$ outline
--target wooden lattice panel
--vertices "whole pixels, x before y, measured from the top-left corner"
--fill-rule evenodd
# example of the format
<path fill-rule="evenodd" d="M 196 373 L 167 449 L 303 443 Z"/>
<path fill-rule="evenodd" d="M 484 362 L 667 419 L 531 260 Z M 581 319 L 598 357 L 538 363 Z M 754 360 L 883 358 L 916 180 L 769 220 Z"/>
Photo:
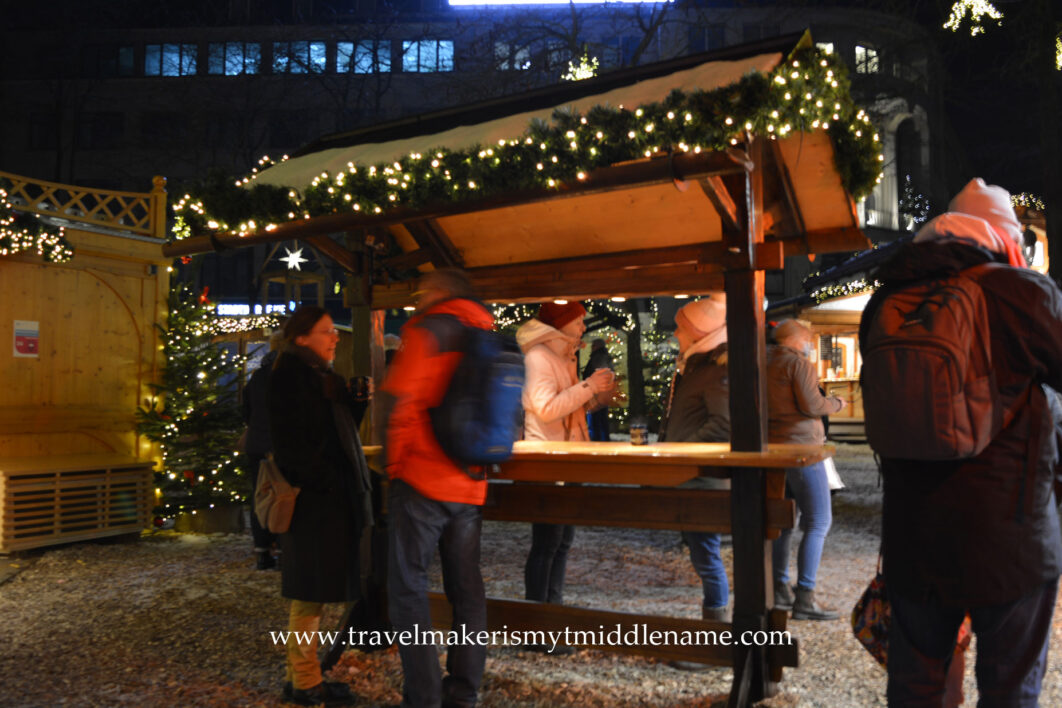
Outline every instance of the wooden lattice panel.
<path fill-rule="evenodd" d="M 148 526 L 154 499 L 152 462 L 106 455 L 78 455 L 72 456 L 0 459 L 0 553 L 137 532 Z"/>
<path fill-rule="evenodd" d="M 155 190 L 150 193 L 121 192 L 92 189 L 29 179 L 0 171 L 0 178 L 6 179 L 11 183 L 8 198 L 18 210 L 62 218 L 71 221 L 97 225 L 141 235 L 163 237 L 165 197 L 163 178 L 156 178 Z"/>

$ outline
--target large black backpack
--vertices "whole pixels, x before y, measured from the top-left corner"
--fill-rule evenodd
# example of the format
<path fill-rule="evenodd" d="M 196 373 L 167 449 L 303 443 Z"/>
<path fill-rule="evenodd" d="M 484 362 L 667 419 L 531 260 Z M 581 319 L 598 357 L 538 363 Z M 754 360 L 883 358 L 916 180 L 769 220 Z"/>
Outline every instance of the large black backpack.
<path fill-rule="evenodd" d="M 929 460 L 963 459 L 979 454 L 1004 427 L 1006 414 L 992 369 L 990 327 L 984 295 L 977 279 L 996 264 L 985 264 L 964 270 L 953 276 L 922 281 L 907 286 L 881 288 L 867 305 L 860 328 L 860 345 L 863 357 L 861 384 L 868 444 L 884 457 Z"/>

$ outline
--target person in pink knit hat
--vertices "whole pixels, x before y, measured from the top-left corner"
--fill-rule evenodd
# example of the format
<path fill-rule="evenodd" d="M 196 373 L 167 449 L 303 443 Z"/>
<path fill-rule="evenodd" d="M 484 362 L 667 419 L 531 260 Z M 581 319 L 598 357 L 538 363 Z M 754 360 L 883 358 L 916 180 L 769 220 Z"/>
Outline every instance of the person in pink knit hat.
<path fill-rule="evenodd" d="M 889 631 L 887 699 L 890 705 L 917 706 L 944 705 L 948 674 L 960 626 L 968 614 L 976 640 L 979 705 L 1036 707 L 1046 666 L 1048 640 L 1062 566 L 1062 538 L 1054 488 L 1058 434 L 1044 386 L 1062 391 L 1062 294 L 1053 281 L 1023 266 L 1022 231 L 1005 189 L 974 178 L 951 201 L 948 212 L 931 220 L 872 276 L 884 284 L 868 303 L 859 332 L 864 344 L 888 293 L 932 280 L 955 278 L 960 274 L 975 279 L 983 294 L 988 323 L 992 386 L 1012 418 L 981 452 L 965 459 L 941 460 L 881 458 L 884 491 L 882 533 L 884 571 L 892 613 Z M 898 379 L 886 385 L 902 387 L 909 383 Z M 970 270 L 991 263 L 1003 265 Z M 895 410 L 900 420 L 908 411 Z"/>

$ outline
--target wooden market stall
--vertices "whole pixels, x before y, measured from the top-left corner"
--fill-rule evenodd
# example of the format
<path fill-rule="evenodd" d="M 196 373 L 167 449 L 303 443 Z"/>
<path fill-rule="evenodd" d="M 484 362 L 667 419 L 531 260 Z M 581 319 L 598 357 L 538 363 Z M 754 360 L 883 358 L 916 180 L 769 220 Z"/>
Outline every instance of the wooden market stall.
<path fill-rule="evenodd" d="M 44 224 L 56 235 L 61 227 L 73 253 L 70 259 L 46 263 L 36 250 L 7 245 L 0 256 L 0 341 L 12 348 L 0 360 L 0 553 L 60 543 L 139 532 L 149 524 L 154 495 L 152 447 L 136 433 L 135 411 L 145 398 L 162 362 L 157 324 L 164 321 L 169 278 L 160 247 L 165 226 L 165 181 L 158 177 L 151 193 L 118 193 L 49 183 L 0 172 L 1 220 L 6 220 L 3 236 L 26 232 L 19 223 Z"/>
<path fill-rule="evenodd" d="M 347 286 L 356 326 L 380 344 L 384 309 L 409 304 L 419 274 L 433 267 L 456 266 L 467 270 L 484 300 L 497 303 L 698 293 L 721 288 L 727 297 L 730 379 L 732 435 L 731 445 L 665 443 L 639 448 L 623 443 L 517 443 L 515 454 L 493 482 L 485 518 L 727 531 L 734 535 L 734 624 L 640 616 L 498 599 L 488 601 L 491 627 L 597 629 L 600 624 L 645 623 L 652 629 L 733 630 L 734 634 L 785 629 L 785 612 L 773 612 L 768 539 L 794 523 L 793 506 L 783 499 L 784 468 L 822 460 L 826 448 L 766 446 L 763 270 L 781 268 L 785 255 L 865 248 L 850 191 L 866 191 L 876 175 L 879 148 L 866 115 L 852 107 L 839 73 L 804 34 L 607 74 L 601 77 L 322 139 L 294 158 L 256 175 L 254 183 L 292 190 L 289 218 L 226 226 L 212 218 L 208 227 L 163 249 L 170 256 L 297 238 L 311 243 L 352 272 Z M 731 705 L 746 705 L 765 696 L 769 681 L 781 680 L 781 667 L 796 665 L 796 645 L 781 647 L 628 647 L 623 650 L 734 666 Z M 731 492 L 692 492 L 676 485 L 700 475 L 732 476 Z M 366 341 L 358 367 L 381 373 Z M 446 602 L 434 597 L 433 622 L 448 623 Z M 492 169 L 505 176 L 487 190 Z M 593 488 L 552 483 L 593 482 Z M 537 183 L 523 179 L 523 173 L 542 176 Z"/>

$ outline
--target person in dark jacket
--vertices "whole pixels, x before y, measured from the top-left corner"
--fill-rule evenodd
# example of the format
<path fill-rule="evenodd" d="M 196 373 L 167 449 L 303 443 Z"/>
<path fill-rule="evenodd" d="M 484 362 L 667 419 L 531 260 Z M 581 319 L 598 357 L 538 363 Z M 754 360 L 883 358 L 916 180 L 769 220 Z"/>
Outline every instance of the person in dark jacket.
<path fill-rule="evenodd" d="M 464 272 L 441 268 L 421 278 L 416 314 L 402 329 L 401 345 L 380 388 L 386 469 L 389 477 L 388 596 L 390 619 L 396 632 L 430 631 L 432 623 L 428 594 L 428 574 L 436 549 L 439 553 L 445 594 L 451 604 L 454 630 L 474 636 L 486 630 L 486 597 L 479 564 L 483 506 L 487 491 L 486 480 L 474 478 L 444 452 L 435 436 L 428 411 L 442 400 L 461 358 L 465 327 L 492 329 L 494 317 L 475 297 L 471 284 Z M 475 642 L 448 646 L 445 678 L 441 674 L 436 647 L 420 643 L 399 643 L 404 682 L 402 705 L 407 708 L 474 707 L 485 667 L 486 646 Z"/>
<path fill-rule="evenodd" d="M 252 481 L 252 490 L 257 488 L 260 463 L 272 450 L 269 426 L 268 391 L 270 374 L 283 342 L 283 331 L 277 331 L 269 338 L 270 351 L 263 357 L 259 367 L 254 371 L 243 390 L 242 401 L 243 418 L 247 428 L 245 438 L 244 454 L 246 458 L 246 470 Z M 250 518 L 257 570 L 268 570 L 276 567 L 273 549 L 277 536 L 262 526 L 252 506 Z"/>
<path fill-rule="evenodd" d="M 826 442 L 822 416 L 841 411 L 847 402 L 837 397 L 824 396 L 819 386 L 817 373 L 809 358 L 813 349 L 813 335 L 809 328 L 794 319 L 778 323 L 773 332 L 776 344 L 768 347 L 766 373 L 768 413 L 768 443 L 822 444 Z M 796 501 L 802 535 L 797 557 L 798 575 L 795 590 L 788 585 L 788 570 L 792 529 L 785 529 L 772 544 L 775 608 L 792 610 L 793 619 L 832 620 L 839 618 L 837 611 L 818 605 L 814 595 L 817 573 L 827 535 L 832 523 L 831 499 L 825 464 L 819 462 L 808 466 L 786 469 L 786 496 Z"/>
<path fill-rule="evenodd" d="M 887 697 L 890 705 L 917 706 L 940 705 L 958 628 L 968 612 L 976 638 L 976 673 L 981 706 L 1036 706 L 1046 665 L 1048 640 L 1062 565 L 1062 540 L 1053 483 L 1057 466 L 1056 431 L 1042 384 L 1062 391 L 1062 293 L 1051 280 L 1025 267 L 1019 247 L 1022 231 L 1006 191 L 976 178 L 952 200 L 948 212 L 931 221 L 874 274 L 888 288 L 953 274 L 983 263 L 1000 262 L 1016 267 L 996 267 L 976 276 L 986 303 L 992 367 L 1002 402 L 1015 416 L 982 452 L 972 458 L 944 461 L 883 458 L 884 501 L 882 534 L 884 569 L 891 608 Z M 867 307 L 860 327 L 863 341 L 885 290 L 879 290 Z"/>
<path fill-rule="evenodd" d="M 730 442 L 729 394 L 727 361 L 726 301 L 724 292 L 714 292 L 701 299 L 687 304 L 676 313 L 676 334 L 680 351 L 668 406 L 661 427 L 660 440 L 670 442 Z M 682 536 L 688 547 L 691 561 L 703 584 L 702 617 L 707 620 L 729 621 L 729 582 L 720 552 L 721 534 L 697 531 L 683 531 Z M 729 480 L 700 478 L 687 485 L 705 489 L 729 489 Z M 682 663 L 678 668 L 693 668 Z"/>
<path fill-rule="evenodd" d="M 284 326 L 285 344 L 269 379 L 270 428 L 275 461 L 289 483 L 300 488 L 289 531 L 281 535 L 281 595 L 291 601 L 288 629 L 292 632 L 286 645 L 287 667 L 286 699 L 300 705 L 349 705 L 355 700 L 345 683 L 323 681 L 317 653 L 317 641 L 299 642 L 294 633 L 318 631 L 324 603 L 353 603 L 360 598 L 359 548 L 363 527 L 371 523 L 370 477 L 357 432 L 357 420 L 364 411 L 364 404 L 353 399 L 343 379 L 332 371 L 338 335 L 331 317 L 319 306 L 301 306 Z"/>
<path fill-rule="evenodd" d="M 582 372 L 582 379 L 588 379 L 599 369 L 614 370 L 613 360 L 607 348 L 605 340 L 601 338 L 596 338 L 591 341 L 591 351 Z M 599 405 L 595 410 L 591 410 L 587 415 L 588 430 L 591 441 L 610 441 L 609 420 L 609 414 L 608 405 Z"/>

